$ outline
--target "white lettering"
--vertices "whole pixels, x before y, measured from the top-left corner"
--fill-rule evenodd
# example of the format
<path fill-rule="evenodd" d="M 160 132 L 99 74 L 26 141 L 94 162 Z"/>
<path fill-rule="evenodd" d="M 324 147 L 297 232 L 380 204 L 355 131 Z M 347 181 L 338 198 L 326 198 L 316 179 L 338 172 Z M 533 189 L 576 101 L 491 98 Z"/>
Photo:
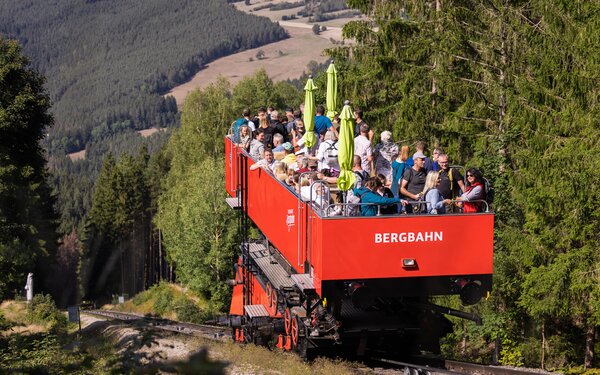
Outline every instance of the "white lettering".
<path fill-rule="evenodd" d="M 398 233 L 394 232 L 374 233 L 374 243 L 394 243 L 417 242 L 439 242 L 443 241 L 443 231 L 431 231 L 427 232 L 402 232 Z"/>

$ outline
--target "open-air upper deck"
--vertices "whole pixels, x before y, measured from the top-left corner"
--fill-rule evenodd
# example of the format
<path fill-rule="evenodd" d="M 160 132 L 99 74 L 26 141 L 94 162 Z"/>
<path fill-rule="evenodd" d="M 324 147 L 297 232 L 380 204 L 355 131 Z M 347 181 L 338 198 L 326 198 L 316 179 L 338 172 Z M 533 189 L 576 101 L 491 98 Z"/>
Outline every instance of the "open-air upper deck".
<path fill-rule="evenodd" d="M 494 213 L 480 213 L 433 215 L 391 215 L 366 217 L 331 215 L 332 210 L 323 210 L 300 198 L 296 192 L 262 168 L 251 171 L 249 167 L 255 162 L 246 152 L 236 146 L 229 138 L 225 136 L 226 164 L 226 191 L 233 197 L 237 197 L 246 213 L 298 273 L 310 273 L 314 279 L 315 288 L 319 291 L 324 280 L 358 280 L 390 278 L 491 275 L 493 270 Z"/>

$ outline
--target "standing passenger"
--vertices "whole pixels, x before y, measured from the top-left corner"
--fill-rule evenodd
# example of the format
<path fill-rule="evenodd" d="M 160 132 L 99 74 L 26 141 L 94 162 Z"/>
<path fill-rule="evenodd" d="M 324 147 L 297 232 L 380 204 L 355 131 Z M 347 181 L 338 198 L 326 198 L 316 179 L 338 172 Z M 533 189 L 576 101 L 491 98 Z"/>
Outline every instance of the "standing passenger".
<path fill-rule="evenodd" d="M 381 133 L 381 142 L 376 145 L 373 153 L 375 161 L 375 171 L 377 175 L 382 174 L 387 178 L 391 177 L 392 171 L 392 167 L 391 165 L 394 158 L 398 156 L 399 152 L 398 146 L 393 141 L 391 132 L 386 130 Z"/>
<path fill-rule="evenodd" d="M 373 161 L 372 150 L 371 142 L 368 137 L 369 129 L 368 125 L 364 124 L 360 126 L 360 134 L 354 140 L 354 154 L 360 156 L 361 160 L 362 167 L 370 176 L 371 170 L 371 162 Z"/>
<path fill-rule="evenodd" d="M 422 193 L 426 178 L 426 174 L 424 169 L 425 155 L 419 151 L 413 155 L 413 161 L 414 165 L 410 168 L 406 169 L 403 176 L 400 191 L 404 197 L 410 200 L 417 201 L 422 197 Z M 416 213 L 420 210 L 420 205 L 416 204 L 406 206 L 407 213 Z"/>
<path fill-rule="evenodd" d="M 264 145 L 264 134 L 263 130 L 259 127 L 254 133 L 255 134 L 254 138 L 250 144 L 249 153 L 252 158 L 257 161 L 261 159 L 265 148 Z"/>
<path fill-rule="evenodd" d="M 465 191 L 465 186 L 463 181 L 463 177 L 458 169 L 449 167 L 449 162 L 448 155 L 441 153 L 438 157 L 437 163 L 439 164 L 440 170 L 440 184 L 438 185 L 438 189 L 444 199 L 454 199 L 459 196 L 459 191 Z M 456 206 L 451 203 L 446 206 L 446 212 L 455 212 L 458 210 Z"/>

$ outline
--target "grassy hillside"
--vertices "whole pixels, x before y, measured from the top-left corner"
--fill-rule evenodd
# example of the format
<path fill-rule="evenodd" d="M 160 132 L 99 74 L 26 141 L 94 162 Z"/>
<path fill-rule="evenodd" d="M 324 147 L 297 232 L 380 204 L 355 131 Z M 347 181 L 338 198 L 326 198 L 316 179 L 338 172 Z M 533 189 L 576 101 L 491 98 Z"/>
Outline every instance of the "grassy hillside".
<path fill-rule="evenodd" d="M 264 18 L 255 17 L 239 12 L 222 0 L 186 1 L 148 0 L 143 2 L 127 0 L 80 1 L 62 0 L 47 2 L 0 0 L 0 33 L 6 37 L 18 39 L 23 45 L 23 52 L 31 58 L 33 66 L 48 78 L 47 86 L 54 103 L 53 110 L 56 116 L 56 125 L 50 132 L 50 151 L 63 149 L 69 152 L 84 148 L 93 133 L 97 137 L 119 128 L 145 128 L 158 125 L 169 125 L 176 120 L 174 103 L 162 99 L 159 94 L 171 87 L 185 81 L 208 61 L 241 49 L 251 48 L 286 37 L 283 29 Z"/>

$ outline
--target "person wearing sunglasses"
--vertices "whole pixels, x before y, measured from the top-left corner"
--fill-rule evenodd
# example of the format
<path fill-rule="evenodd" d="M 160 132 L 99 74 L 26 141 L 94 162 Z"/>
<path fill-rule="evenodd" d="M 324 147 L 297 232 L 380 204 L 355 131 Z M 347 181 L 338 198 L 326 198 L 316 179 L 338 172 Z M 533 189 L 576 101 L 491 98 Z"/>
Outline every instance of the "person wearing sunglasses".
<path fill-rule="evenodd" d="M 475 168 L 468 169 L 466 174 L 467 182 L 464 192 L 461 196 L 456 198 L 458 200 L 463 202 L 463 212 L 468 213 L 481 212 L 482 204 L 481 200 L 483 200 L 485 196 L 485 189 L 483 183 L 483 176 L 479 170 Z"/>

